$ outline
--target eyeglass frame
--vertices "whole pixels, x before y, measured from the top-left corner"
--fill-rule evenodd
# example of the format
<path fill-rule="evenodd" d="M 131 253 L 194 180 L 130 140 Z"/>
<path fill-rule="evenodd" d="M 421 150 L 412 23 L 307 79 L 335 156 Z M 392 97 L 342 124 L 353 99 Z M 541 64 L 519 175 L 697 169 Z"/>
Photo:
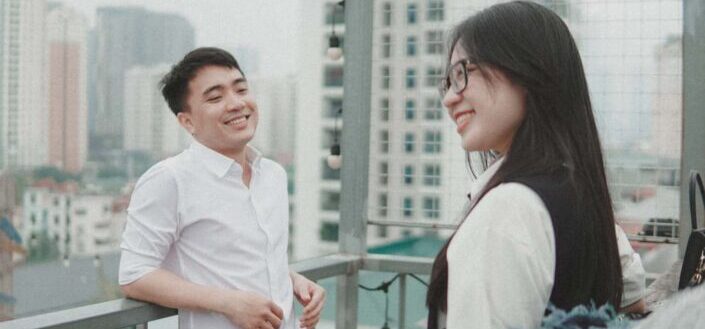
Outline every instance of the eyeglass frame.
<path fill-rule="evenodd" d="M 440 96 L 442 100 L 450 89 L 457 94 L 462 93 L 467 87 L 469 74 L 473 71 L 467 67 L 471 62 L 470 59 L 462 59 L 448 67 L 446 71 L 445 75 L 441 80 L 438 87 L 438 91 Z M 462 87 L 457 86 L 460 81 L 454 80 L 456 79 L 451 80 L 450 75 L 459 65 L 462 69 L 463 74 Z"/>

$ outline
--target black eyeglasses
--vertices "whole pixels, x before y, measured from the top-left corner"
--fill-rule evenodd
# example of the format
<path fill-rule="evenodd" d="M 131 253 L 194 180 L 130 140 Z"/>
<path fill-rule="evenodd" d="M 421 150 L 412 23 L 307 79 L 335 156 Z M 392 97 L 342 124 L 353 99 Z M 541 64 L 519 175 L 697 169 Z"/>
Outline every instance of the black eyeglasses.
<path fill-rule="evenodd" d="M 469 72 L 467 67 L 470 63 L 470 59 L 463 59 L 450 66 L 447 71 L 445 77 L 443 77 L 440 83 L 438 90 L 440 94 L 441 99 L 444 98 L 449 89 L 452 89 L 457 95 L 463 92 L 467 85 Z"/>

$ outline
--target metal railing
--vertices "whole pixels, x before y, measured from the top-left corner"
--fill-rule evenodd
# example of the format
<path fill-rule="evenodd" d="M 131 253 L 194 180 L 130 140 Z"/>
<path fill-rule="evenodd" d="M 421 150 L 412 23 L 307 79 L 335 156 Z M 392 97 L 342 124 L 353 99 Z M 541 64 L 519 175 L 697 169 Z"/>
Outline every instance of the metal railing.
<path fill-rule="evenodd" d="M 99 328 L 114 329 L 135 326 L 139 328 L 147 328 L 149 322 L 177 315 L 177 310 L 135 300 L 123 298 L 106 302 L 37 315 L 4 322 L 0 322 L 0 329 L 61 329 L 65 328 L 80 329 L 88 329 Z M 291 264 L 290 268 L 314 281 L 337 276 L 344 281 L 349 274 L 353 274 L 363 270 L 375 272 L 390 272 L 399 273 L 400 290 L 399 327 L 404 329 L 406 285 L 406 273 L 426 275 L 430 274 L 432 259 L 428 258 L 371 254 L 365 257 L 338 254 L 303 261 Z M 357 307 L 349 305 L 345 312 L 337 312 L 335 317 L 357 317 Z"/>

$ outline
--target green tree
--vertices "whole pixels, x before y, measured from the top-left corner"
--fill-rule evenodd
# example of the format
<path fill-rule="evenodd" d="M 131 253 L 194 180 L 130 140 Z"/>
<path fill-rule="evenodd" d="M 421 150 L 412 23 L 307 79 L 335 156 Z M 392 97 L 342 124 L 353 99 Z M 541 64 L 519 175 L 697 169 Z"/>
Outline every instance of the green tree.
<path fill-rule="evenodd" d="M 79 175 L 75 175 L 64 171 L 56 167 L 50 166 L 43 166 L 39 167 L 33 171 L 33 175 L 34 179 L 53 178 L 56 182 L 61 183 L 70 180 L 74 180 L 78 181 L 81 177 Z"/>

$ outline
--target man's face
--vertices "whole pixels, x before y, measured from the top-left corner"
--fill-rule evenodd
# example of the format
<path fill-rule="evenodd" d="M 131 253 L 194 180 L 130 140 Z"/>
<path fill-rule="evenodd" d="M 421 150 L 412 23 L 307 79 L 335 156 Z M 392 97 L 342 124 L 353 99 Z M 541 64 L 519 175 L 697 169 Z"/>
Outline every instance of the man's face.
<path fill-rule="evenodd" d="M 258 121 L 258 113 L 256 104 L 251 93 L 247 82 L 239 70 L 221 66 L 209 65 L 198 70 L 195 77 L 189 82 L 188 94 L 186 100 L 187 109 L 178 115 L 179 122 L 202 144 L 220 153 L 231 157 L 243 151 L 248 142 L 253 138 Z"/>

